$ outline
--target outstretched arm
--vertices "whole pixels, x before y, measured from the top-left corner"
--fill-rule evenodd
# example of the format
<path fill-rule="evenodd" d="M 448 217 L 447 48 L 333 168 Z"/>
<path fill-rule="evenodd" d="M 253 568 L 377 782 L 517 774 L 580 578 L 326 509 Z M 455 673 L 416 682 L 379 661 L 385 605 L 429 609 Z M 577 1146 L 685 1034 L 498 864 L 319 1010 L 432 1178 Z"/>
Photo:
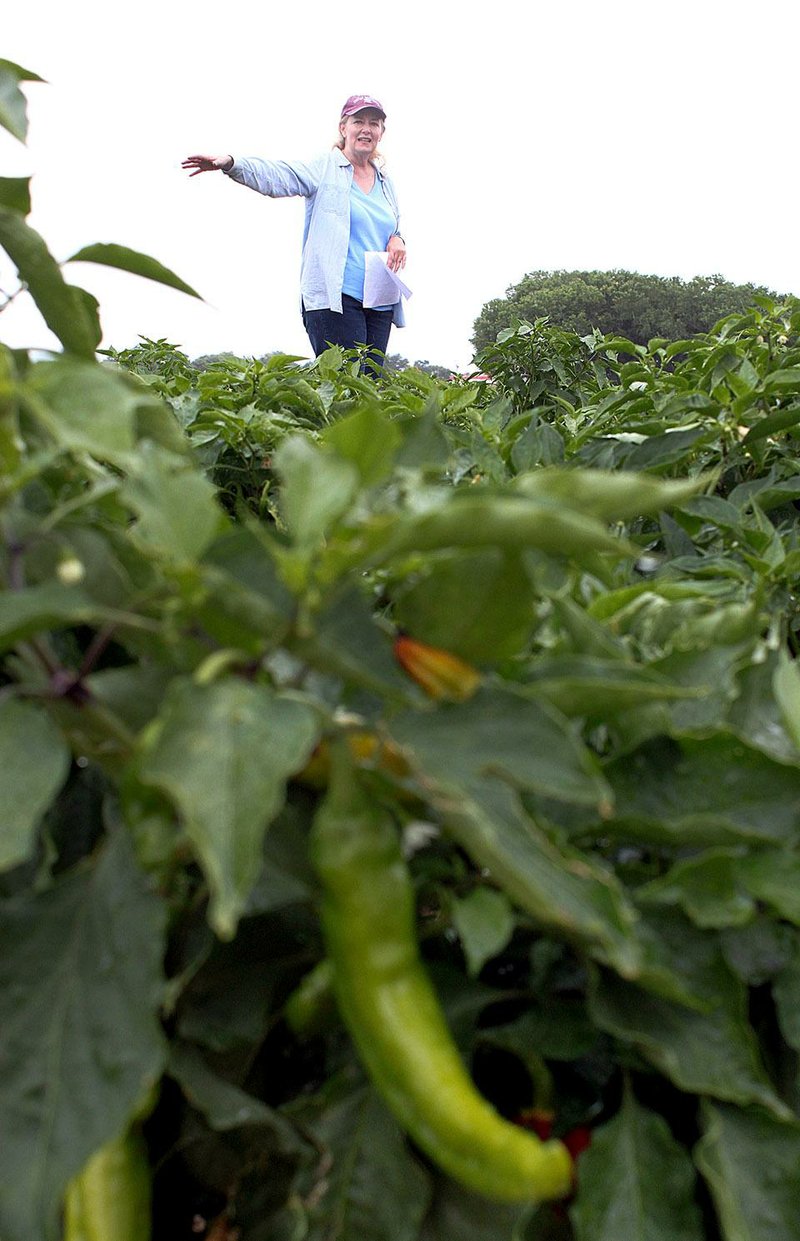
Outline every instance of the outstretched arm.
<path fill-rule="evenodd" d="M 205 155 L 191 155 L 182 161 L 182 168 L 190 170 L 190 176 L 195 176 L 202 172 L 213 171 L 229 171 L 235 161 L 231 154 L 217 156 Z"/>

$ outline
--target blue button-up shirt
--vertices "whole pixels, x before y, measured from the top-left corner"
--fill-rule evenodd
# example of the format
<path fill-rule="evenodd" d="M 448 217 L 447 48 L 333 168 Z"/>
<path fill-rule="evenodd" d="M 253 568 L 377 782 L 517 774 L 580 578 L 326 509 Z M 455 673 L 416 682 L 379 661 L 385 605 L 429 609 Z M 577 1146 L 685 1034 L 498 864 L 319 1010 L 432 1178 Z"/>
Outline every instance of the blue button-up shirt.
<path fill-rule="evenodd" d="M 350 194 L 353 178 L 353 166 L 339 148 L 308 163 L 266 160 L 259 157 L 238 158 L 225 174 L 234 180 L 269 197 L 303 196 L 306 200 L 301 267 L 301 300 L 307 310 L 329 309 L 342 313 L 342 289 L 350 232 Z M 384 194 L 395 218 L 395 231 L 399 232 L 400 219 L 395 190 L 390 179 L 374 164 Z M 402 301 L 394 307 L 394 324 L 404 326 Z"/>

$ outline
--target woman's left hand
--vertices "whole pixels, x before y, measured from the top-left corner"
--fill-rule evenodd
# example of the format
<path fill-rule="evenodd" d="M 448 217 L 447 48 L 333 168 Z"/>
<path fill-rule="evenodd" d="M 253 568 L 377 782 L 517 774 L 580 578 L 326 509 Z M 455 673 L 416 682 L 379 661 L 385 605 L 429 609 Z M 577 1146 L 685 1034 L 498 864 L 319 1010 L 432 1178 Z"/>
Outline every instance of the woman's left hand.
<path fill-rule="evenodd" d="M 391 270 L 396 272 L 404 268 L 406 261 L 406 250 L 405 243 L 399 235 L 395 234 L 389 240 L 387 246 L 387 265 Z"/>

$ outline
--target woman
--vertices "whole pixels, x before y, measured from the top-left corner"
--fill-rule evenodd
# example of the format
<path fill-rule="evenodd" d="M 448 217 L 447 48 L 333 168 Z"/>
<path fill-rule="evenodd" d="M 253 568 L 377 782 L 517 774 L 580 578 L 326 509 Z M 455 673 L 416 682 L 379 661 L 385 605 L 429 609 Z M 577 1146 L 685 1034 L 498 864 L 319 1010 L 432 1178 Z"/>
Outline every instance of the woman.
<path fill-rule="evenodd" d="M 405 266 L 406 248 L 399 230 L 399 214 L 394 186 L 383 170 L 378 144 L 385 130 L 385 113 L 379 101 L 368 95 L 352 95 L 344 103 L 339 124 L 339 139 L 331 152 L 309 163 L 267 160 L 256 157 L 193 155 L 182 161 L 191 174 L 219 170 L 232 179 L 270 197 L 303 196 L 306 200 L 301 271 L 301 306 L 304 324 L 317 357 L 330 343 L 352 349 L 356 344 L 367 345 L 375 368 L 381 368 L 393 322 L 402 327 L 404 320 L 399 294 L 394 305 L 364 306 L 365 252 L 375 250 L 388 252 L 387 266 L 396 273 Z"/>

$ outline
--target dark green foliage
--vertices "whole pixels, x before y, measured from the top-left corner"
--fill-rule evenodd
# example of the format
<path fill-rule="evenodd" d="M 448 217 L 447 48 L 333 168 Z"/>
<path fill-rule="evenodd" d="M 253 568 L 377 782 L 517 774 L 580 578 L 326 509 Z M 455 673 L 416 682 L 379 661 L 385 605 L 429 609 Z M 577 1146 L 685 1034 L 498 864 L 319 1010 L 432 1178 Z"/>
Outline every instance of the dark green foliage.
<path fill-rule="evenodd" d="M 758 296 L 778 296 L 764 287 L 751 284 L 737 285 L 718 275 L 696 277 L 687 281 L 679 278 L 648 275 L 623 270 L 601 271 L 559 271 L 532 271 L 500 297 L 485 304 L 475 322 L 472 342 L 477 351 L 493 343 L 499 332 L 513 325 L 516 320 L 549 319 L 554 326 L 585 336 L 593 331 L 624 337 L 642 345 L 657 337 L 676 340 L 707 331 L 726 315 L 745 312 Z"/>

